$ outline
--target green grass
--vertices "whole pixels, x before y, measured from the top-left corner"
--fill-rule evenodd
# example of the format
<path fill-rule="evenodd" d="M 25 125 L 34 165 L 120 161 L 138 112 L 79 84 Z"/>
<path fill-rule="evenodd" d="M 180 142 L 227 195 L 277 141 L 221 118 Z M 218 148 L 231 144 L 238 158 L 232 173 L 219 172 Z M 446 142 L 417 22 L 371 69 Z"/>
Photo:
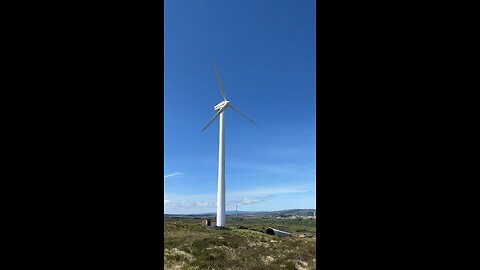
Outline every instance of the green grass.
<path fill-rule="evenodd" d="M 238 222 L 239 226 L 243 226 L 260 231 L 260 230 L 265 231 L 268 227 L 272 227 L 280 230 L 292 233 L 299 232 L 299 233 L 308 232 L 312 233 L 316 231 L 316 220 L 312 219 L 277 219 L 273 217 L 264 217 L 262 218 L 239 218 Z M 232 221 L 232 223 L 236 224 L 236 221 Z"/>
<path fill-rule="evenodd" d="M 301 238 L 282 238 L 252 231 L 233 228 L 225 230 L 218 230 L 202 227 L 198 219 L 172 219 L 164 222 L 164 269 L 171 269 L 280 269 L 315 269 L 316 251 L 316 244 L 315 239 Z M 301 230 L 312 229 L 309 225 L 301 224 L 293 219 L 290 223 L 281 223 L 275 224 L 275 220 L 257 219 L 257 224 L 253 219 L 246 222 L 239 222 L 239 225 L 261 228 L 271 226 L 283 230 L 296 229 Z M 234 221 L 227 225 L 235 225 Z M 284 228 L 278 227 L 283 224 Z"/>

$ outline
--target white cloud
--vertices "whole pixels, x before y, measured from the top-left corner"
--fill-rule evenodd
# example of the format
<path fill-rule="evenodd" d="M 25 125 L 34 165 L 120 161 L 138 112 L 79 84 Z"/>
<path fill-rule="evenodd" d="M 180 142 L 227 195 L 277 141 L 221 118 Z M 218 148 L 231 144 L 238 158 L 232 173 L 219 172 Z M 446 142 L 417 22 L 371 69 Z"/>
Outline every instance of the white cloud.
<path fill-rule="evenodd" d="M 258 198 L 267 197 L 276 195 L 281 194 L 298 193 L 309 192 L 315 192 L 315 187 L 316 186 L 312 185 L 299 184 L 294 186 L 270 186 L 258 187 L 247 189 L 230 192 L 226 192 L 227 197 L 240 202 L 241 198 Z M 203 202 L 207 201 L 212 202 L 216 201 L 217 197 L 216 188 L 212 193 L 194 194 L 182 195 L 184 194 L 168 194 L 168 198 L 175 201 L 194 202 Z"/>
<path fill-rule="evenodd" d="M 315 192 L 315 185 L 309 185 L 304 183 L 295 185 L 272 186 L 254 187 L 248 189 L 240 190 L 226 193 L 227 199 L 227 206 L 244 205 L 251 205 L 266 202 L 272 197 L 283 194 Z M 164 194 L 168 200 L 165 200 L 165 211 L 181 213 L 179 212 L 189 213 L 200 212 L 206 209 L 215 209 L 216 206 L 217 194 L 215 189 L 212 193 L 196 194 L 168 194 Z"/>
<path fill-rule="evenodd" d="M 209 205 L 209 203 L 207 202 L 195 202 L 195 205 L 199 207 L 205 207 Z"/>
<path fill-rule="evenodd" d="M 198 201 L 194 202 L 186 200 L 174 201 L 164 199 L 164 207 L 171 209 L 186 209 L 205 208 L 213 208 L 212 203 L 207 202 L 203 201 Z"/>
<path fill-rule="evenodd" d="M 180 200 L 180 205 L 181 207 L 188 208 L 192 206 L 192 203 L 187 201 L 182 200 L 181 202 Z"/>
<path fill-rule="evenodd" d="M 310 187 L 287 186 L 276 186 L 278 187 L 272 186 L 274 187 L 261 187 L 248 190 L 239 191 L 233 192 L 228 193 L 227 195 L 234 196 L 265 196 L 281 194 L 296 193 L 308 192 L 314 190 L 314 188 Z"/>
<path fill-rule="evenodd" d="M 253 198 L 247 197 L 245 197 L 241 202 L 241 204 L 245 204 L 247 205 L 252 204 L 259 203 L 264 201 L 265 200 L 258 197 Z"/>
<path fill-rule="evenodd" d="M 166 179 L 178 176 L 184 174 L 180 172 L 175 172 L 173 173 L 169 173 L 171 174 L 164 175 L 164 179 Z"/>
<path fill-rule="evenodd" d="M 256 176 L 261 175 L 280 174 L 301 175 L 310 175 L 316 171 L 316 169 L 308 166 L 297 164 L 288 163 L 264 164 L 245 162 L 238 162 L 234 161 L 229 163 L 229 167 L 239 170 L 247 174 L 237 174 L 243 176 Z"/>

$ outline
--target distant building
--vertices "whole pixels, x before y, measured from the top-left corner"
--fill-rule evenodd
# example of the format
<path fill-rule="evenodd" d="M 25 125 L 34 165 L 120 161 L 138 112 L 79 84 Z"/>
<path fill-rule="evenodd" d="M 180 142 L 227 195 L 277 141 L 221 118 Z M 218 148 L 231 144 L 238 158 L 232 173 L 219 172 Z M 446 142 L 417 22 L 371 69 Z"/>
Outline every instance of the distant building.
<path fill-rule="evenodd" d="M 202 220 L 202 226 L 207 227 L 211 226 L 211 219 L 206 219 Z"/>

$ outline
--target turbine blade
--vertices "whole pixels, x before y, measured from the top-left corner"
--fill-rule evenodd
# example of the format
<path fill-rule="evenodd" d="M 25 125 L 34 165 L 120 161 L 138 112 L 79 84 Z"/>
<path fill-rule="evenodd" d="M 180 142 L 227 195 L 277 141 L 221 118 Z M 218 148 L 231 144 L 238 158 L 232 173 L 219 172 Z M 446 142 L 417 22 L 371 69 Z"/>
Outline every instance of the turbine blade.
<path fill-rule="evenodd" d="M 246 118 L 254 124 L 256 125 L 256 123 L 246 115 L 236 108 L 230 103 L 229 102 L 229 106 L 236 111 Z"/>
<path fill-rule="evenodd" d="M 213 61 L 214 66 L 216 73 L 218 81 L 221 91 L 221 93 L 225 101 L 227 100 L 225 94 L 223 86 L 221 82 L 219 73 L 216 66 L 215 62 Z"/>
<path fill-rule="evenodd" d="M 216 119 L 222 110 L 220 109 L 214 116 L 206 125 L 202 130 L 203 131 Z"/>

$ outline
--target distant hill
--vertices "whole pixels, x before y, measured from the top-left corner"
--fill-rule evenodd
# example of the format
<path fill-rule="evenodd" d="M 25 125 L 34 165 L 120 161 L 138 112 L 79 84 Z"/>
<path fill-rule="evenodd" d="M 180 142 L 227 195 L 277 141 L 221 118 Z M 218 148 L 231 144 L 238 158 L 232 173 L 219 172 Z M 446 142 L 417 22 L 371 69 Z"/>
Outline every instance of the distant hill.
<path fill-rule="evenodd" d="M 271 212 L 267 212 L 270 214 L 277 215 L 298 216 L 313 216 L 316 211 L 316 209 L 290 209 L 288 210 L 284 210 Z"/>
<path fill-rule="evenodd" d="M 313 216 L 314 211 L 316 211 L 316 209 L 287 209 L 289 210 L 269 211 L 238 211 L 238 215 L 252 215 L 283 216 Z M 191 214 L 164 214 L 165 217 L 180 216 L 215 216 L 217 212 L 209 212 L 211 213 Z M 234 215 L 237 213 L 234 211 L 226 211 L 226 215 Z"/>

